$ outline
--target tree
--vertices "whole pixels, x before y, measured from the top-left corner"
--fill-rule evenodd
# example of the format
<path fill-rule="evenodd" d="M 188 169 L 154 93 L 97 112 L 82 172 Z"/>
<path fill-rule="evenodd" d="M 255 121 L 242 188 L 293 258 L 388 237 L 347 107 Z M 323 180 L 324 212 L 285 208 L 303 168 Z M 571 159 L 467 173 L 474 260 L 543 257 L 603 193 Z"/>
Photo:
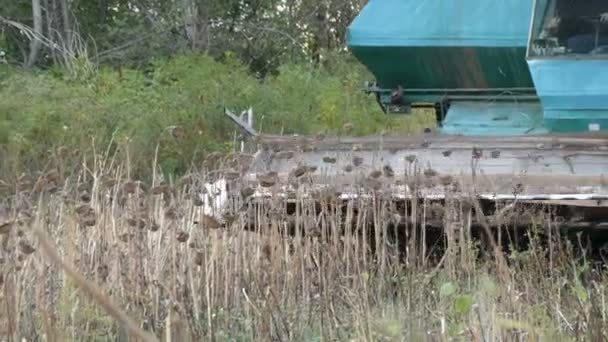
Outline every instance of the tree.
<path fill-rule="evenodd" d="M 5 17 L 0 21 L 5 33 L 6 48 L 12 61 L 20 54 L 26 66 L 43 66 L 53 64 L 69 65 L 71 60 L 83 56 L 95 62 L 142 67 L 152 58 L 179 54 L 188 51 L 202 52 L 221 58 L 226 51 L 232 51 L 262 77 L 277 70 L 284 61 L 304 60 L 319 62 L 323 57 L 324 51 L 341 50 L 344 46 L 347 27 L 367 0 L 109 0 L 0 0 Z"/>
<path fill-rule="evenodd" d="M 32 66 L 36 63 L 40 51 L 42 46 L 41 41 L 41 37 L 43 37 L 42 26 L 42 12 L 40 2 L 40 0 L 32 0 L 32 14 L 34 27 L 33 30 L 34 35 L 30 41 L 30 50 L 28 59 L 25 63 L 28 68 Z"/>

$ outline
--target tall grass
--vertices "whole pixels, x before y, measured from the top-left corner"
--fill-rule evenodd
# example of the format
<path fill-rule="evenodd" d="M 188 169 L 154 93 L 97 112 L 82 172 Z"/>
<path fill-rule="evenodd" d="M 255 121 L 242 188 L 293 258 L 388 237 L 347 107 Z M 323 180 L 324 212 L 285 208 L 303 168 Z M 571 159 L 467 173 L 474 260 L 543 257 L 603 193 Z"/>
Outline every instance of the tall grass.
<path fill-rule="evenodd" d="M 131 167 L 125 154 L 97 154 L 79 164 L 71 155 L 58 153 L 37 178 L 5 181 L 12 194 L 0 202 L 1 247 L 0 252 L 0 335 L 12 340 L 126 340 L 137 329 L 127 329 L 129 320 L 152 335 L 173 341 L 203 340 L 226 341 L 308 341 L 343 340 L 374 341 L 471 340 L 475 341 L 606 340 L 607 275 L 575 251 L 577 246 L 555 237 L 546 244 L 536 240 L 534 232 L 555 229 L 551 217 L 534 213 L 539 225 L 531 228 L 533 239 L 524 252 L 481 249 L 471 232 L 471 207 L 451 200 L 436 210 L 417 202 L 407 202 L 408 214 L 401 214 L 382 197 L 350 200 L 343 211 L 329 205 L 319 212 L 300 195 L 295 198 L 296 212 L 288 216 L 285 202 L 276 196 L 255 207 L 237 197 L 224 216 L 230 223 L 224 227 L 202 213 L 201 201 L 195 195 L 211 174 L 200 169 L 174 183 L 165 180 L 154 162 L 149 165 L 154 177 L 147 183 L 138 182 L 130 174 Z M 425 230 L 415 229 L 411 222 L 423 223 L 438 218 L 442 223 L 441 235 L 419 238 Z M 444 247 L 435 250 L 432 240 Z"/>

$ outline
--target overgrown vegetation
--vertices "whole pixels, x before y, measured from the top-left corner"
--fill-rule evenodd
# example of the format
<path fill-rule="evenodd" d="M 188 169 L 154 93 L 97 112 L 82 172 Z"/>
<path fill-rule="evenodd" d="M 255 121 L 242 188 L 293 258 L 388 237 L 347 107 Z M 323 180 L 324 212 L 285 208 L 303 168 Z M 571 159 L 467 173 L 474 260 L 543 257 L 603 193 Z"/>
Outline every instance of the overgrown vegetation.
<path fill-rule="evenodd" d="M 18 175 L 23 171 L 43 169 L 49 159 L 51 150 L 62 146 L 71 151 L 78 149 L 82 152 L 129 145 L 134 176 L 151 177 L 149 163 L 158 146 L 160 164 L 164 173 L 183 173 L 188 167 L 199 162 L 207 152 L 232 149 L 237 128 L 224 115 L 224 107 L 238 113 L 252 106 L 256 119 L 256 128 L 262 132 L 280 134 L 314 134 L 324 131 L 339 134 L 346 123 L 353 124 L 352 134 L 372 134 L 384 130 L 415 131 L 432 124 L 431 117 L 423 113 L 408 117 L 389 117 L 382 113 L 371 96 L 365 95 L 361 89 L 363 81 L 370 78 L 363 67 L 345 56 L 338 56 L 324 68 L 313 68 L 304 64 L 285 64 L 278 75 L 261 80 L 255 78 L 244 65 L 227 53 L 222 63 L 204 55 L 181 56 L 154 61 L 145 70 L 103 68 L 93 75 L 85 74 L 80 77 L 70 77 L 61 71 L 30 73 L 14 69 L 7 69 L 0 83 L 0 171 L 7 177 Z M 173 139 L 170 129 L 175 126 L 180 127 L 180 139 Z"/>

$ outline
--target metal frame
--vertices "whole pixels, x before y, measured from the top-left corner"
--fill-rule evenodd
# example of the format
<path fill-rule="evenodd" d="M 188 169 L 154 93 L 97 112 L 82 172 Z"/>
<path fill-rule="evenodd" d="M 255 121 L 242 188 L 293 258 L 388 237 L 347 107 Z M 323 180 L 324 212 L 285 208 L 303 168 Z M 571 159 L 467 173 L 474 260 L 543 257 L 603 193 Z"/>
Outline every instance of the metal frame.
<path fill-rule="evenodd" d="M 406 99 L 408 95 L 419 96 L 436 96 L 440 97 L 436 102 L 448 106 L 450 101 L 492 101 L 496 102 L 509 101 L 539 101 L 535 88 L 523 87 L 515 88 L 473 88 L 469 89 L 463 88 L 448 89 L 450 88 L 428 89 L 419 88 L 407 89 L 403 89 L 403 95 Z M 380 88 L 376 85 L 368 85 L 363 90 L 368 94 L 372 93 L 376 95 L 376 100 L 384 113 L 409 113 L 409 110 L 401 111 L 390 110 L 395 107 L 383 101 L 381 97 L 393 93 L 393 89 Z M 412 103 L 401 106 L 407 109 L 421 107 L 428 107 L 428 105 L 419 105 Z"/>

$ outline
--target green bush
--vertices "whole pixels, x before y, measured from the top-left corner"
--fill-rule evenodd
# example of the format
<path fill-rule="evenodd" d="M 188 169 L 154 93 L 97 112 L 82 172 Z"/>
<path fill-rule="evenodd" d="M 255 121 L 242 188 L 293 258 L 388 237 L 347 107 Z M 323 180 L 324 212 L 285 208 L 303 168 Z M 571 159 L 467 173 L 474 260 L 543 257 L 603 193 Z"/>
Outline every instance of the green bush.
<path fill-rule="evenodd" d="M 2 163 L 0 172 L 15 172 L 43 168 L 54 149 L 64 145 L 68 150 L 91 151 L 94 147 L 99 153 L 109 148 L 128 147 L 133 170 L 138 176 L 145 177 L 149 171 L 158 144 L 159 162 L 167 173 L 182 173 L 194 163 L 198 163 L 205 152 L 230 148 L 236 128 L 222 115 L 225 106 L 237 112 L 253 106 L 257 129 L 266 133 L 303 134 L 325 131 L 339 133 L 346 122 L 354 125 L 353 134 L 371 134 L 389 127 L 395 127 L 404 132 L 415 130 L 426 124 L 426 116 L 415 115 L 408 119 L 386 116 L 380 111 L 372 97 L 361 92 L 363 81 L 372 78 L 361 65 L 344 56 L 334 57 L 322 67 L 316 68 L 301 64 L 289 64 L 282 66 L 278 75 L 262 80 L 256 78 L 233 56 L 226 54 L 221 63 L 205 55 L 183 55 L 164 60 L 156 60 L 143 70 L 101 68 L 94 77 L 84 79 L 69 77 L 56 70 L 40 73 L 27 73 L 13 69 L 5 69 L 0 80 L 0 139 Z M 172 139 L 167 132 L 167 127 L 178 126 L 185 129 L 186 136 L 179 140 Z"/>

